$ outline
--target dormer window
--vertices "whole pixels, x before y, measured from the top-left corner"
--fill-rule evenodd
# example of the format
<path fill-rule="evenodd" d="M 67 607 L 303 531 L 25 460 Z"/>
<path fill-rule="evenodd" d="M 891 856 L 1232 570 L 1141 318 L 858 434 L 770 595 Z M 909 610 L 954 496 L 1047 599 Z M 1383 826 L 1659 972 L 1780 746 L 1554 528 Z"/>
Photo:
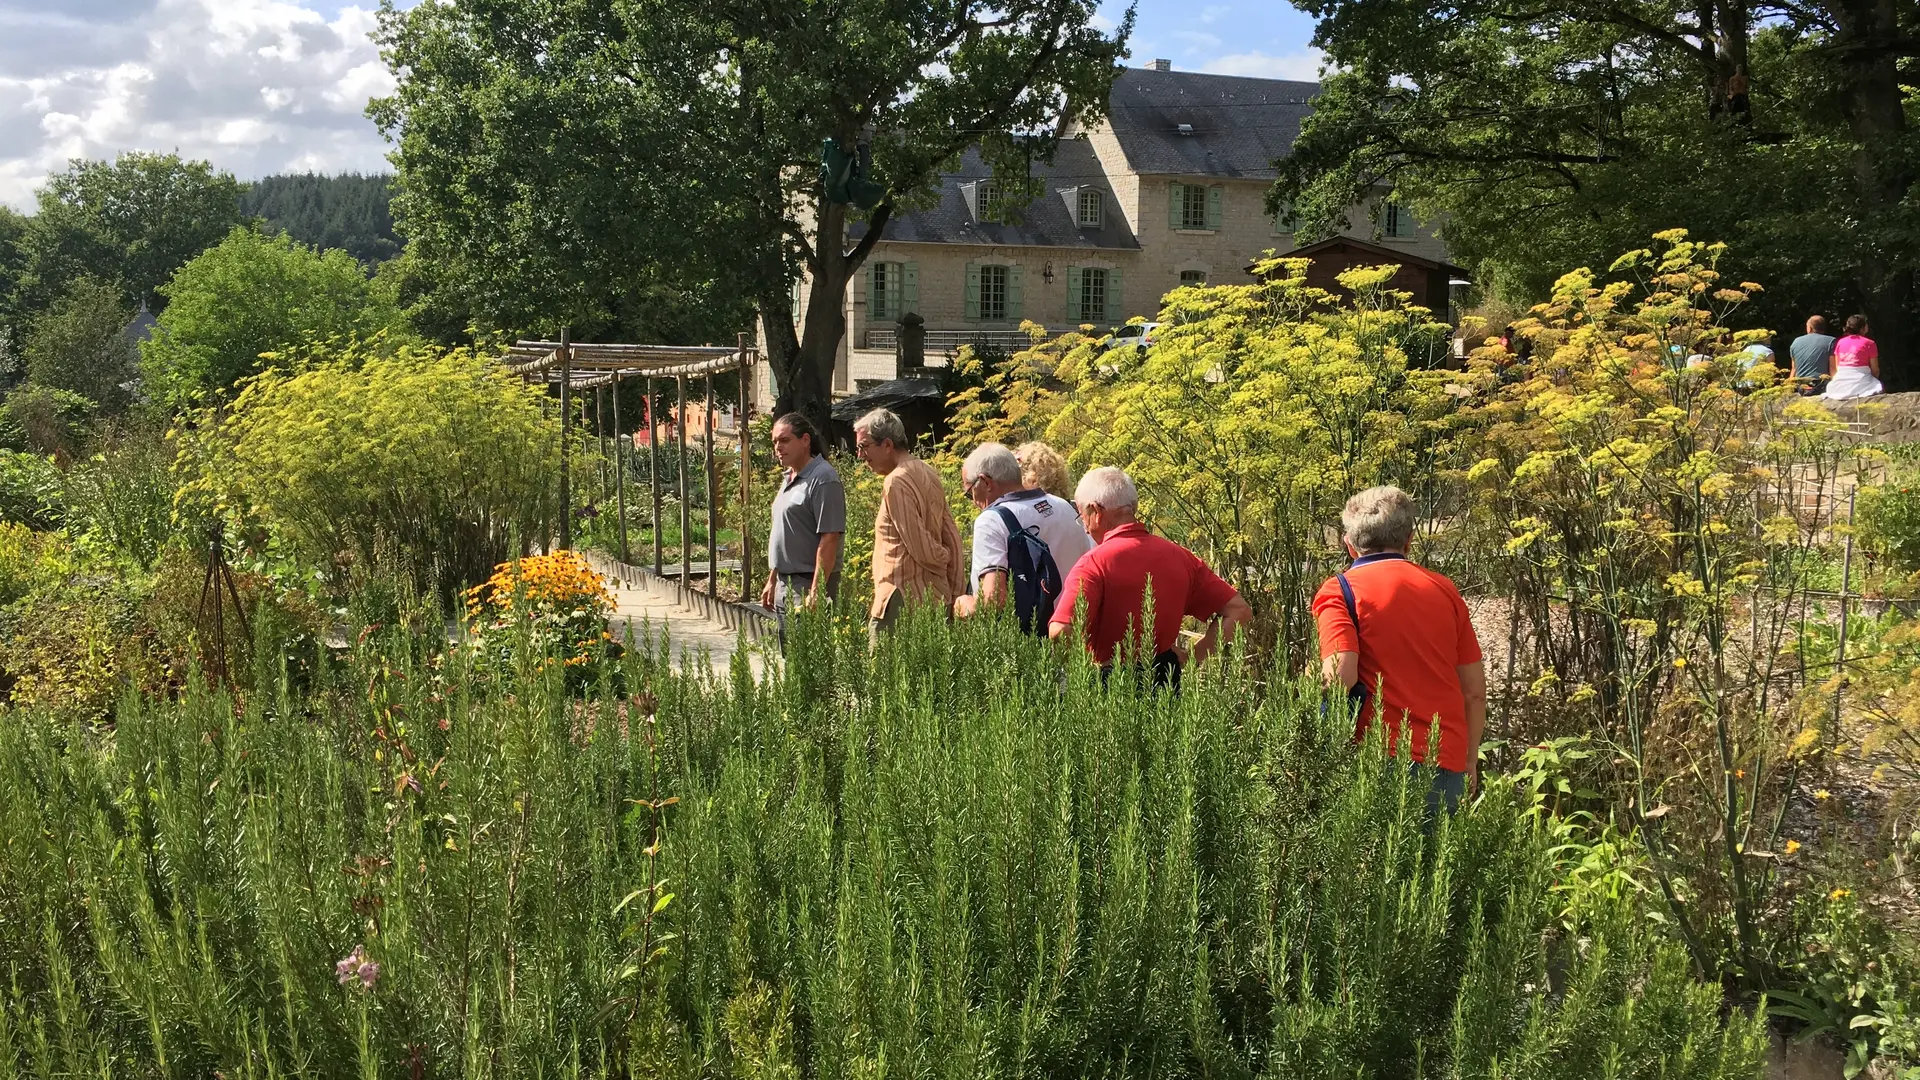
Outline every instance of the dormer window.
<path fill-rule="evenodd" d="M 1077 217 L 1078 225 L 1083 228 L 1101 228 L 1103 223 L 1103 200 L 1101 191 L 1096 188 L 1084 188 L 1079 191 L 1077 198 Z"/>
<path fill-rule="evenodd" d="M 977 216 L 983 222 L 998 223 L 1003 220 L 1003 211 L 1002 194 L 998 184 L 989 180 L 978 181 L 976 196 Z"/>

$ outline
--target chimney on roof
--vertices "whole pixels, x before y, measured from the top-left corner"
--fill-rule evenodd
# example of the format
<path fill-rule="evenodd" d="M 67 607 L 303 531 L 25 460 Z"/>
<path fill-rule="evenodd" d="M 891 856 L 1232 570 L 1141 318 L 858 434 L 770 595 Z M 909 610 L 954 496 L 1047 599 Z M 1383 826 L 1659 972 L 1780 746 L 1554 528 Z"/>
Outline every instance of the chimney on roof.
<path fill-rule="evenodd" d="M 1155 59 L 1150 62 L 1149 69 L 1154 71 L 1163 72 L 1167 72 L 1171 70 L 1171 62 L 1167 59 Z"/>

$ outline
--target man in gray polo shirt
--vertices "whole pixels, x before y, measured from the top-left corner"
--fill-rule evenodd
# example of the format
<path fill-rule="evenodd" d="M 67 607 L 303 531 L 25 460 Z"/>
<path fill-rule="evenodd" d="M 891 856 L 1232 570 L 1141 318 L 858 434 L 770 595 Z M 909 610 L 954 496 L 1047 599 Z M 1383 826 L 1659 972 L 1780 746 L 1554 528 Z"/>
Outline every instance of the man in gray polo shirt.
<path fill-rule="evenodd" d="M 846 516 L 844 487 L 837 472 L 822 454 L 824 445 L 817 430 L 802 414 L 791 413 L 778 418 L 771 431 L 775 456 L 785 470 L 781 487 L 773 502 L 768 556 L 769 574 L 761 594 L 762 605 L 780 614 L 783 637 L 785 613 L 797 606 L 809 606 L 821 599 L 833 600 L 840 584 Z"/>

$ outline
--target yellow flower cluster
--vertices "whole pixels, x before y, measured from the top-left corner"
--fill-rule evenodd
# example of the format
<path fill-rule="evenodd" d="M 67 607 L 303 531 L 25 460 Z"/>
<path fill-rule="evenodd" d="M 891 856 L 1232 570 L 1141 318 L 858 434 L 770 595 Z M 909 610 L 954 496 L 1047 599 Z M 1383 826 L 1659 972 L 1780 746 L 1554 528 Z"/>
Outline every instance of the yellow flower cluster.
<path fill-rule="evenodd" d="M 565 550 L 546 555 L 535 555 L 499 564 L 487 582 L 466 591 L 468 617 L 477 619 L 490 611 L 500 615 L 512 612 L 516 603 L 524 604 L 529 610 L 580 610 L 598 615 L 610 612 L 613 607 L 613 596 L 604 579 L 589 567 L 584 557 L 574 551 Z"/>

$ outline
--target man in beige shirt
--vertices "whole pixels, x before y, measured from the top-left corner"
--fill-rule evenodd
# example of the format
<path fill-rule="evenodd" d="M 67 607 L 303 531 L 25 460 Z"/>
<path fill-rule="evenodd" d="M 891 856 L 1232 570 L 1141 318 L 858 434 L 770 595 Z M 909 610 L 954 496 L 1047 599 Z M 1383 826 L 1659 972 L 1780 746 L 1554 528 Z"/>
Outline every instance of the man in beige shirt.
<path fill-rule="evenodd" d="M 870 615 L 873 635 L 891 629 L 905 603 L 935 597 L 946 608 L 965 588 L 965 557 L 957 527 L 947 505 L 945 490 L 937 471 L 910 453 L 903 423 L 890 410 L 877 409 L 861 417 L 854 425 L 856 453 L 883 480 L 881 496 L 875 518 L 873 561 L 874 597 Z"/>

